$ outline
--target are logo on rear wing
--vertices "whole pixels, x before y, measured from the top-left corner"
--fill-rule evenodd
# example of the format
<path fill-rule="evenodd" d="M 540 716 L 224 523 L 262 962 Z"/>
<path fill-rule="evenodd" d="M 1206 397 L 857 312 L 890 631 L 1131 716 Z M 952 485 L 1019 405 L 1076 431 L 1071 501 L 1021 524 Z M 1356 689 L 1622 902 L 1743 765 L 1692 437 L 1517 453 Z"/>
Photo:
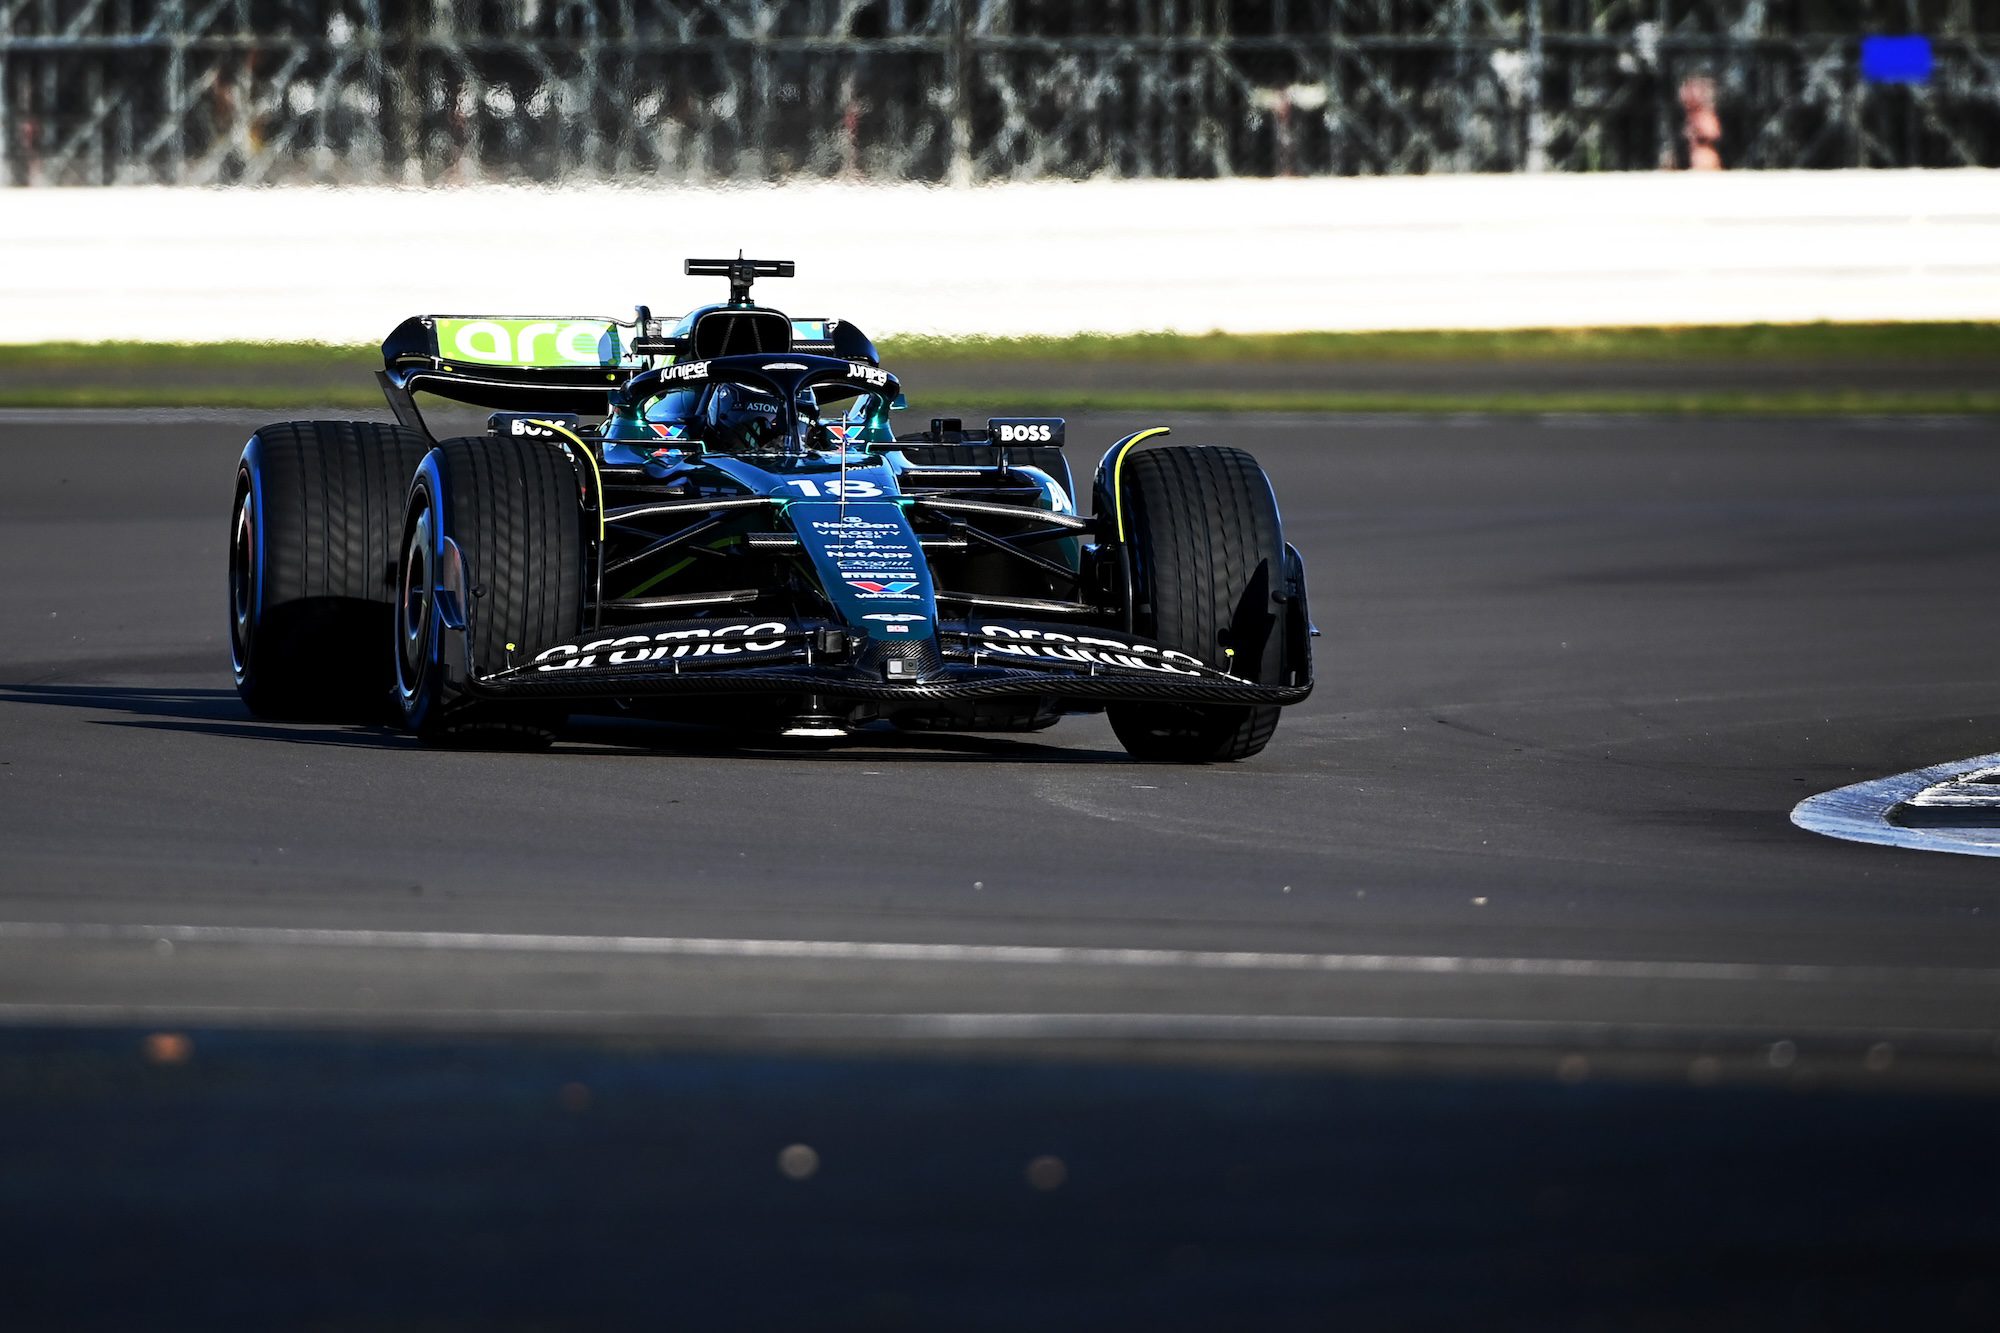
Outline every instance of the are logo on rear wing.
<path fill-rule="evenodd" d="M 434 337 L 433 353 L 442 361 L 515 368 L 578 369 L 614 368 L 623 365 L 627 350 L 619 323 L 609 319 L 561 318 L 436 317 L 429 321 Z"/>

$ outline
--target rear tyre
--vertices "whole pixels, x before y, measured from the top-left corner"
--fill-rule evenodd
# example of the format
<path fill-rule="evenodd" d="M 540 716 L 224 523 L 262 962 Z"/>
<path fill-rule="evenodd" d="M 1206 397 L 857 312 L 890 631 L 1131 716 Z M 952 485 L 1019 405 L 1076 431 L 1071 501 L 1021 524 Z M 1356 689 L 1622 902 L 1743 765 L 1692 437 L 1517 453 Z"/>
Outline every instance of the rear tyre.
<path fill-rule="evenodd" d="M 575 639 L 583 622 L 585 553 L 578 475 L 564 451 L 545 442 L 499 437 L 471 437 L 441 442 L 417 469 L 405 512 L 394 632 L 396 692 L 405 726 L 427 741 L 512 748 L 547 745 L 567 718 L 561 704 L 484 699 L 474 694 L 466 671 L 485 677 L 520 665 L 541 648 Z M 465 629 L 450 625 L 440 588 L 461 608 Z"/>
<path fill-rule="evenodd" d="M 258 717 L 382 721 L 393 681 L 383 648 L 395 605 L 395 569 L 405 493 L 430 441 L 416 431 L 375 422 L 319 422 L 274 423 L 255 432 L 245 446 L 236 475 L 229 554 L 230 626 L 234 681 L 244 702 Z"/>
<path fill-rule="evenodd" d="M 1280 684 L 1285 661 L 1284 623 L 1272 593 L 1282 590 L 1285 566 L 1282 526 L 1269 480 L 1251 455 L 1235 448 L 1176 446 L 1136 452 L 1125 462 L 1121 487 L 1124 527 L 1131 558 L 1134 630 L 1247 681 Z M 1127 752 L 1139 759 L 1191 763 L 1238 760 L 1262 751 L 1276 729 L 1279 707 L 1199 704 L 1118 703 L 1107 707 L 1108 720 Z"/>

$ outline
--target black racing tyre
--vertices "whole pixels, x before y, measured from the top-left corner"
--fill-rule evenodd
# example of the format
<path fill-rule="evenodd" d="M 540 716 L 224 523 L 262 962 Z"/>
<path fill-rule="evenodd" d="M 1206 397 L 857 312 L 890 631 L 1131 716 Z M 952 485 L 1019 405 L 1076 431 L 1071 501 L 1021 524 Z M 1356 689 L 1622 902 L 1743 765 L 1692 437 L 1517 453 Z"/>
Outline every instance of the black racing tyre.
<path fill-rule="evenodd" d="M 229 559 L 232 663 L 238 692 L 254 714 L 264 717 L 378 721 L 384 717 L 391 690 L 390 660 L 384 649 L 395 604 L 395 573 L 405 498 L 411 478 L 431 443 L 420 433 L 398 426 L 366 422 L 312 421 L 267 425 L 250 436 L 236 472 Z"/>
<path fill-rule="evenodd" d="M 1130 552 L 1135 631 L 1249 681 L 1281 684 L 1285 662 L 1284 621 L 1272 594 L 1283 591 L 1286 566 L 1281 521 L 1269 481 L 1251 454 L 1235 448 L 1175 446 L 1136 451 L 1124 462 L 1120 484 L 1126 541 Z M 1275 731 L 1279 707 L 1200 704 L 1119 703 L 1107 707 L 1108 718 L 1121 743 L 1134 758 L 1189 763 L 1237 760 L 1261 752 Z"/>
<path fill-rule="evenodd" d="M 474 696 L 465 672 L 487 676 L 521 665 L 536 649 L 571 640 L 582 628 L 585 599 L 585 539 L 578 473 L 565 451 L 547 442 L 509 437 L 469 437 L 441 442 L 422 462 L 409 489 L 403 525 L 395 632 L 396 691 L 405 725 L 424 740 L 465 745 L 532 746 L 549 744 L 567 717 L 561 705 L 485 699 Z M 462 605 L 465 631 L 451 627 L 437 590 L 442 586 Z"/>

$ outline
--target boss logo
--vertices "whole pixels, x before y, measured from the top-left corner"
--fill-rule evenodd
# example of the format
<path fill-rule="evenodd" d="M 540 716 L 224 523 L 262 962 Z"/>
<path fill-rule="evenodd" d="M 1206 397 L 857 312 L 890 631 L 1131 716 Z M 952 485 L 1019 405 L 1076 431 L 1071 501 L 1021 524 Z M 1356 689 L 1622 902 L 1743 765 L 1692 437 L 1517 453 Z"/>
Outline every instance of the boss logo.
<path fill-rule="evenodd" d="M 553 441 L 562 437 L 565 430 L 576 430 L 580 420 L 572 414 L 495 413 L 488 417 L 487 426 L 489 433 L 514 437 Z"/>
<path fill-rule="evenodd" d="M 1047 444 L 1055 439 L 1054 427 L 1046 423 L 1024 423 L 1020 424 L 999 424 L 994 429 L 994 436 L 999 444 Z"/>

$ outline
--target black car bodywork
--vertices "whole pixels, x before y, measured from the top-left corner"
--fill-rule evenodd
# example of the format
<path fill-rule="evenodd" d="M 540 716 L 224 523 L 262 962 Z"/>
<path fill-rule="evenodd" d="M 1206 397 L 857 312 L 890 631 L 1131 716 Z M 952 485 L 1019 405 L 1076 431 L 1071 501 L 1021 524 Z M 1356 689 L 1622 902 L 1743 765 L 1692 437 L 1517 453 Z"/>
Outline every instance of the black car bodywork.
<path fill-rule="evenodd" d="M 1092 513 L 1078 514 L 1060 418 L 995 417 L 976 430 L 944 418 L 899 436 L 889 422 L 903 388 L 852 323 L 795 319 L 749 300 L 754 277 L 789 274 L 789 263 L 690 260 L 689 272 L 729 276 L 732 298 L 666 324 L 641 307 L 635 322 L 406 320 L 386 341 L 381 382 L 411 456 L 421 448 L 394 553 L 394 682 L 405 722 L 424 735 L 464 734 L 603 707 L 833 736 L 876 721 L 917 728 L 1038 728 L 1069 712 L 1124 708 L 1172 731 L 1175 718 L 1270 717 L 1312 690 L 1311 637 L 1302 558 L 1282 537 L 1268 486 L 1247 455 L 1192 459 L 1137 501 L 1128 472 L 1166 430 L 1138 430 L 1112 443 L 1095 469 Z M 414 397 L 420 392 L 496 409 L 483 439 L 434 441 Z M 1159 590 L 1204 578 L 1204 563 L 1238 569 L 1172 634 L 1163 634 Z M 1228 464 L 1223 484 L 1256 518 L 1236 534 L 1214 498 L 1181 502 L 1165 484 Z M 719 403 L 749 400 L 771 420 L 753 449 L 718 436 Z M 1158 529 L 1216 527 L 1214 551 L 1172 554 Z M 256 522 L 269 523 L 251 443 L 238 486 L 257 501 Z M 471 362 L 454 351 L 506 349 L 517 333 L 531 355 Z M 231 585 L 253 583 L 258 552 L 238 553 Z M 533 353 L 567 339 L 560 363 Z M 499 582 L 562 585 L 538 593 Z"/>

